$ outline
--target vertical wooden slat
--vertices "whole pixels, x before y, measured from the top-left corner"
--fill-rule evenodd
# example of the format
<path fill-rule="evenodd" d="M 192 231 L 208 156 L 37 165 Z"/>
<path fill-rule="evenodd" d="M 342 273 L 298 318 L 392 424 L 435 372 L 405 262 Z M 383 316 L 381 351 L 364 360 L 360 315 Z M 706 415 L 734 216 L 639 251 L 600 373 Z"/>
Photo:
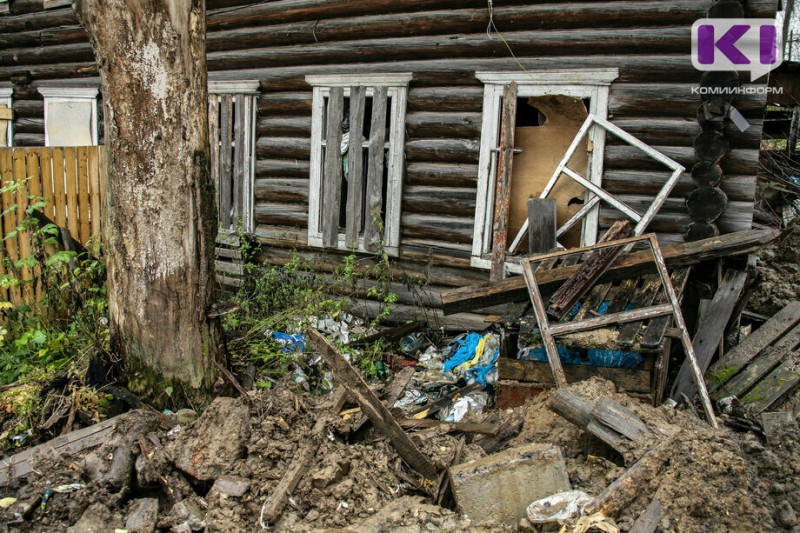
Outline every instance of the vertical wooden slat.
<path fill-rule="evenodd" d="M 346 246 L 350 249 L 357 248 L 359 235 L 361 228 L 364 195 L 363 172 L 363 128 L 365 109 L 365 98 L 366 92 L 364 87 L 350 87 L 349 132 L 348 173 L 347 180 L 348 186 L 346 211 Z"/>
<path fill-rule="evenodd" d="M 231 216 L 231 195 L 232 149 L 231 145 L 232 139 L 232 98 L 227 95 L 222 95 L 220 104 L 221 108 L 219 128 L 221 132 L 219 184 L 218 195 L 219 193 L 219 213 L 220 229 L 229 229 L 232 221 Z"/>
<path fill-rule="evenodd" d="M 90 203 L 89 194 L 88 167 L 88 146 L 78 147 L 78 163 L 77 170 L 78 192 L 79 233 L 80 242 L 85 245 L 90 237 L 89 210 Z"/>
<path fill-rule="evenodd" d="M 8 186 L 14 180 L 12 159 L 13 149 L 0 150 L 0 174 L 2 177 L 3 186 Z M 4 243 L 6 252 L 5 255 L 12 264 L 19 258 L 17 243 L 17 238 L 5 239 Z M 4 216 L 2 222 L 2 227 L 3 237 L 10 232 L 15 230 L 16 226 L 16 216 L 10 212 L 9 216 Z M 2 212 L 4 212 L 12 206 L 15 202 L 15 196 L 11 191 L 7 191 L 2 194 Z M 9 298 L 12 303 L 17 304 L 21 303 L 21 292 L 19 287 L 12 287 L 9 292 Z"/>
<path fill-rule="evenodd" d="M 219 159 L 220 149 L 219 145 L 220 141 L 219 122 L 220 100 L 219 95 L 209 95 L 209 108 L 208 112 L 209 118 L 210 163 L 210 171 L 215 190 L 219 196 L 219 169 L 220 161 Z"/>
<path fill-rule="evenodd" d="M 323 247 L 337 247 L 338 241 L 341 193 L 342 173 L 342 161 L 340 148 L 342 135 L 341 124 L 343 116 L 343 101 L 344 91 L 342 87 L 333 87 L 330 91 L 327 114 L 323 182 L 322 231 L 323 235 Z"/>
<path fill-rule="evenodd" d="M 78 202 L 77 181 L 77 149 L 74 147 L 67 147 L 64 149 L 65 157 L 65 167 L 67 202 L 67 227 L 74 240 L 79 238 Z"/>
<path fill-rule="evenodd" d="M 52 220 L 55 220 L 55 199 L 53 191 L 53 173 L 50 147 L 39 148 L 40 171 L 42 176 L 42 189 L 41 193 L 46 205 L 44 209 L 45 215 Z"/>
<path fill-rule="evenodd" d="M 64 148 L 60 147 L 56 147 L 52 149 L 53 176 L 53 182 L 55 203 L 55 222 L 61 228 L 65 228 L 67 223 L 66 210 L 65 165 Z"/>
<path fill-rule="evenodd" d="M 374 87 L 372 102 L 372 111 L 368 158 L 365 219 L 364 228 L 364 246 L 369 251 L 376 251 L 381 238 L 380 225 L 381 221 L 380 216 L 382 202 L 385 150 L 387 102 L 387 87 Z"/>
<path fill-rule="evenodd" d="M 233 224 L 238 225 L 240 221 L 243 221 L 243 188 L 244 184 L 246 163 L 245 140 L 246 131 L 245 126 L 245 107 L 244 102 L 246 98 L 242 95 L 235 95 L 234 162 L 233 185 L 233 204 L 232 208 L 234 215 Z"/>
<path fill-rule="evenodd" d="M 100 192 L 100 218 L 101 233 L 103 229 L 103 209 L 106 201 L 107 171 L 107 166 L 105 156 L 105 145 L 98 145 L 98 156 Z"/>
<path fill-rule="evenodd" d="M 505 278 L 506 245 L 509 220 L 510 186 L 512 171 L 515 126 L 516 114 L 517 84 L 513 82 L 504 88 L 502 108 L 501 127 L 495 195 L 494 217 L 493 225 L 490 281 L 499 281 Z"/>
<path fill-rule="evenodd" d="M 99 151 L 97 146 L 89 147 L 88 160 L 88 174 L 90 197 L 90 213 L 91 235 L 96 238 L 100 239 L 101 225 L 100 188 L 99 163 Z"/>
<path fill-rule="evenodd" d="M 26 157 L 25 150 L 20 148 L 14 150 L 12 157 L 13 161 L 13 179 L 18 183 L 22 183 L 22 187 L 17 190 L 16 197 L 16 224 L 18 228 L 21 228 L 25 220 L 28 203 L 27 179 L 28 175 L 26 167 Z M 22 297 L 25 302 L 33 302 L 33 287 L 31 283 L 33 276 L 31 268 L 27 266 L 23 266 L 20 270 L 23 282 L 22 289 Z M 28 231 L 19 231 L 17 239 L 18 259 L 25 259 L 31 256 L 30 235 Z"/>
<path fill-rule="evenodd" d="M 40 170 L 39 156 L 40 148 L 26 148 L 25 150 L 28 181 L 28 195 L 33 198 L 33 202 L 37 203 L 41 200 L 42 194 L 42 176 Z M 41 280 L 41 269 L 38 264 L 33 267 L 31 272 L 33 283 L 31 287 L 35 301 L 38 303 L 42 299 Z M 33 235 L 30 235 L 31 243 L 33 246 Z M 28 253 L 33 253 L 33 249 Z"/>

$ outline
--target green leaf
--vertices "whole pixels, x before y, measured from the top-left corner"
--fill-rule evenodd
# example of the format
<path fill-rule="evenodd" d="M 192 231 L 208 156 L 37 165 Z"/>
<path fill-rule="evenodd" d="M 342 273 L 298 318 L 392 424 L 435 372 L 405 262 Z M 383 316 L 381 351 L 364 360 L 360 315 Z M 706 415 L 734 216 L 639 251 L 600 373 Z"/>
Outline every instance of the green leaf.
<path fill-rule="evenodd" d="M 166 393 L 168 397 L 171 397 L 173 392 L 173 387 L 171 386 L 169 386 L 165 388 L 164 392 Z"/>

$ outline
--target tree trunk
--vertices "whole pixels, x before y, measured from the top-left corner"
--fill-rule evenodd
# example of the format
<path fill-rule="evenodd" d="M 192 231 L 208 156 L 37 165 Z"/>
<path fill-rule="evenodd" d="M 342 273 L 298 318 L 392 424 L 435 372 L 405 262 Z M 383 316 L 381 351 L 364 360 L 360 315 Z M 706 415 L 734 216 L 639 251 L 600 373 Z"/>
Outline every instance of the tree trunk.
<path fill-rule="evenodd" d="M 213 185 L 208 170 L 207 74 L 205 52 L 206 14 L 204 0 L 73 0 L 74 9 L 88 33 L 99 67 L 105 112 L 105 129 L 108 178 L 105 217 L 105 248 L 108 270 L 109 312 L 112 350 L 124 357 L 130 389 L 157 402 L 167 400 L 165 392 L 178 402 L 181 396 L 203 403 L 214 381 L 214 360 L 223 362 L 219 321 L 207 317 L 214 291 L 214 243 L 218 226 Z"/>

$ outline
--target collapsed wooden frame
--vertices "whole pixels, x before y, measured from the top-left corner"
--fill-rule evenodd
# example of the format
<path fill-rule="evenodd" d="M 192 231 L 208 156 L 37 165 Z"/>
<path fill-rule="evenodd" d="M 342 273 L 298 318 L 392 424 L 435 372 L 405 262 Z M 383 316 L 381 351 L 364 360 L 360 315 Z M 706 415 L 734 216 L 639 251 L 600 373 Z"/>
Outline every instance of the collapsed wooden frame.
<path fill-rule="evenodd" d="M 559 178 L 563 174 L 574 180 L 587 189 L 584 206 L 560 227 L 556 230 L 557 239 L 585 217 L 603 200 L 618 210 L 636 223 L 632 235 L 639 236 L 644 232 L 675 186 L 686 168 L 603 118 L 590 114 L 585 120 L 539 198 L 544 199 L 552 192 Z M 593 126 L 599 126 L 663 164 L 673 171 L 670 177 L 664 184 L 645 214 L 641 214 L 592 181 L 591 176 L 587 178 L 569 168 L 568 164 L 581 142 Z M 529 219 L 526 219 L 508 249 L 508 253 L 515 253 L 529 228 Z"/>
<path fill-rule="evenodd" d="M 590 330 L 612 325 L 644 320 L 661 316 L 672 315 L 679 332 L 681 341 L 695 381 L 708 422 L 714 427 L 718 427 L 712 406 L 685 322 L 681 313 L 679 300 L 671 283 L 669 274 L 655 234 L 650 234 L 611 241 L 590 246 L 546 254 L 521 261 L 525 281 L 528 288 L 535 315 L 549 363 L 553 372 L 555 384 L 559 388 L 566 386 L 567 382 L 553 336 Z M 565 322 L 550 326 L 545 305 L 532 264 L 551 259 L 612 247 L 632 246 L 638 243 L 648 244 L 664 290 L 670 304 L 662 304 L 600 316 L 576 322 Z"/>

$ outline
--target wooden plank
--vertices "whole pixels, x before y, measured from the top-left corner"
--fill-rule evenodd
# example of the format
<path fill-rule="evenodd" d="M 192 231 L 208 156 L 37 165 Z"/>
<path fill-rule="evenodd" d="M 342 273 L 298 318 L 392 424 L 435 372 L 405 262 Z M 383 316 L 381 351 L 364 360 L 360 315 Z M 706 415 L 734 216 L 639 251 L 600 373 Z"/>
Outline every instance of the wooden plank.
<path fill-rule="evenodd" d="M 603 315 L 577 322 L 570 322 L 557 324 L 550 327 L 550 332 L 554 335 L 564 334 L 590 330 L 615 324 L 620 324 L 632 321 L 642 320 L 660 316 L 664 316 L 672 313 L 672 306 L 668 304 L 663 304 L 645 308 L 617 313 Z"/>
<path fill-rule="evenodd" d="M 775 405 L 793 390 L 800 381 L 800 353 L 794 352 L 788 357 L 784 358 L 783 362 L 755 386 L 752 390 L 742 397 L 741 401 L 752 414 L 757 415 Z"/>
<path fill-rule="evenodd" d="M 567 382 L 553 337 L 550 331 L 546 310 L 542 298 L 537 280 L 535 278 L 530 261 L 522 261 L 523 277 L 528 288 L 531 301 L 536 319 L 547 355 L 548 362 L 551 368 L 555 385 L 559 388 L 566 386 Z"/>
<path fill-rule="evenodd" d="M 100 185 L 99 162 L 99 149 L 95 146 L 89 147 L 88 158 L 88 166 L 87 171 L 88 175 L 90 198 L 90 221 L 91 225 L 90 230 L 92 237 L 101 238 L 101 222 L 102 218 L 101 205 Z"/>
<path fill-rule="evenodd" d="M 611 289 L 612 285 L 611 283 L 597 284 L 583 300 L 583 301 L 580 309 L 572 321 L 581 321 L 589 317 L 594 316 L 592 312 L 596 310 L 602 303 Z"/>
<path fill-rule="evenodd" d="M 499 426 L 497 424 L 489 423 L 459 422 L 447 422 L 439 420 L 424 418 L 426 419 L 401 419 L 399 422 L 401 427 L 407 430 L 416 429 L 428 429 L 432 428 L 441 430 L 445 432 L 457 432 L 495 435 L 498 431 Z"/>
<path fill-rule="evenodd" d="M 389 393 L 386 396 L 384 403 L 390 410 L 396 401 L 401 397 L 416 371 L 413 367 L 403 367 L 394 377 L 391 384 Z M 353 425 L 352 432 L 358 432 L 370 419 L 365 415 L 362 415 L 361 419 Z"/>
<path fill-rule="evenodd" d="M 672 321 L 672 317 L 661 317 L 649 321 L 643 334 L 640 345 L 643 350 L 655 351 L 661 349 L 666 330 Z M 689 276 L 689 268 L 675 270 L 671 275 L 671 282 L 677 293 L 682 295 Z M 668 302 L 667 294 L 662 290 L 655 293 L 654 305 L 655 304 Z"/>
<path fill-rule="evenodd" d="M 28 195 L 33 198 L 34 203 L 39 202 L 42 197 L 42 177 L 39 164 L 39 148 L 25 148 L 27 175 L 29 179 L 27 184 L 28 186 Z M 37 263 L 33 268 L 31 272 L 33 282 L 32 289 L 34 294 L 35 302 L 39 302 L 43 298 L 41 280 L 41 265 Z M 29 239 L 34 238 L 30 234 Z"/>
<path fill-rule="evenodd" d="M 232 207 L 233 217 L 232 221 L 234 227 L 238 227 L 239 223 L 244 221 L 244 185 L 248 174 L 246 170 L 249 166 L 247 158 L 247 151 L 245 147 L 245 138 L 248 134 L 244 125 L 247 123 L 246 116 L 245 102 L 248 97 L 241 95 L 234 95 L 234 109 L 235 115 L 233 141 L 234 139 L 234 149 L 233 156 L 234 160 L 233 179 L 233 190 Z"/>
<path fill-rule="evenodd" d="M 428 480 L 435 480 L 438 474 L 437 469 L 417 447 L 399 425 L 390 412 L 380 401 L 360 375 L 352 366 L 324 336 L 314 329 L 309 329 L 307 333 L 309 338 L 333 372 L 339 382 L 346 388 L 375 426 L 380 431 L 389 439 L 401 457 L 413 468 Z"/>
<path fill-rule="evenodd" d="M 592 411 L 592 416 L 605 425 L 631 440 L 635 440 L 649 433 L 648 428 L 634 412 L 622 405 L 605 397 L 601 397 L 595 405 Z"/>
<path fill-rule="evenodd" d="M 642 514 L 637 519 L 629 531 L 629 533 L 654 533 L 660 521 L 662 513 L 662 507 L 659 499 L 655 498 Z"/>
<path fill-rule="evenodd" d="M 511 183 L 517 102 L 517 84 L 513 82 L 504 87 L 502 97 L 500 136 L 498 151 L 494 203 L 492 235 L 490 281 L 498 281 L 506 278 L 505 264 L 508 232 L 508 226 L 510 219 L 509 207 L 510 203 Z"/>
<path fill-rule="evenodd" d="M 219 195 L 220 145 L 219 117 L 220 109 L 220 96 L 215 94 L 209 94 L 208 118 L 209 124 L 210 158 L 210 173 L 217 195 Z"/>
<path fill-rule="evenodd" d="M 107 197 L 106 193 L 107 181 L 107 171 L 108 167 L 106 159 L 106 150 L 104 145 L 100 145 L 97 147 L 98 151 L 99 174 L 100 190 L 100 201 L 101 207 L 105 202 Z M 101 229 L 102 225 L 103 214 L 101 211 Z"/>
<path fill-rule="evenodd" d="M 55 207 L 55 216 L 54 220 L 59 227 L 64 228 L 67 226 L 66 189 L 66 177 L 64 147 L 54 147 L 52 150 L 53 176 Z"/>
<path fill-rule="evenodd" d="M 761 351 L 780 340 L 783 336 L 800 322 L 800 301 L 795 301 L 790 303 L 777 313 L 758 329 L 746 338 L 737 346 L 732 349 L 710 367 L 706 373 L 706 377 L 710 392 L 714 392 L 754 359 Z"/>
<path fill-rule="evenodd" d="M 337 247 L 338 243 L 342 178 L 342 159 L 340 149 L 342 134 L 341 126 L 343 115 L 344 92 L 342 87 L 333 87 L 330 92 L 328 100 L 326 123 L 325 150 L 323 176 L 322 223 L 323 245 L 327 247 Z"/>
<path fill-rule="evenodd" d="M 219 218 L 220 228 L 227 229 L 232 229 L 231 204 L 232 167 L 233 103 L 231 95 L 220 95 L 220 119 L 219 123 L 220 137 L 219 160 L 219 176 L 218 199 Z"/>
<path fill-rule="evenodd" d="M 727 324 L 747 279 L 747 273 L 743 271 L 728 270 L 719 288 L 716 292 L 707 312 L 692 342 L 697 358 L 697 362 L 702 374 L 706 371 L 723 335 Z M 690 363 L 685 361 L 678 373 L 671 395 L 672 400 L 679 401 L 684 395 L 691 399 L 697 390 L 692 379 Z"/>
<path fill-rule="evenodd" d="M 579 266 L 577 270 L 550 298 L 547 314 L 558 321 L 568 312 L 579 298 L 589 290 L 592 286 L 612 264 L 617 257 L 624 251 L 624 246 L 610 246 L 597 249 Z M 630 221 L 626 220 L 617 221 L 604 235 L 598 243 L 605 243 L 625 238 L 631 235 L 633 227 Z"/>
<path fill-rule="evenodd" d="M 631 369 L 565 364 L 563 366 L 566 379 L 570 383 L 582 381 L 598 376 L 613 382 L 622 390 L 629 392 L 646 394 L 651 392 L 650 377 L 650 371 L 645 369 Z M 499 379 L 534 383 L 549 387 L 554 386 L 554 381 L 551 371 L 546 363 L 500 358 L 498 362 Z"/>
<path fill-rule="evenodd" d="M 28 175 L 26 167 L 26 155 L 24 149 L 19 148 L 14 150 L 12 157 L 13 161 L 14 180 L 22 185 L 16 192 L 16 211 L 15 215 L 17 227 L 22 228 L 25 221 L 28 202 Z M 33 273 L 29 266 L 25 265 L 20 270 L 22 281 L 21 291 L 23 300 L 28 303 L 34 303 L 34 292 L 32 283 Z M 28 230 L 18 232 L 16 239 L 20 259 L 25 259 L 31 256 L 31 236 Z"/>
<path fill-rule="evenodd" d="M 715 400 L 730 396 L 743 397 L 747 391 L 778 365 L 784 358 L 800 344 L 800 324 L 798 324 L 778 342 L 761 350 L 742 370 L 721 386 L 714 389 L 712 396 Z"/>
<path fill-rule="evenodd" d="M 53 189 L 53 173 L 51 151 L 49 147 L 39 148 L 40 171 L 42 178 L 42 191 L 41 193 L 46 205 L 43 211 L 51 220 L 55 220 L 55 199 Z"/>
<path fill-rule="evenodd" d="M 366 199 L 366 206 L 364 216 L 364 248 L 372 252 L 377 251 L 379 242 L 382 237 L 380 227 L 383 223 L 381 218 L 383 182 L 385 151 L 384 147 L 386 135 L 386 118 L 388 102 L 387 97 L 387 87 L 374 87 L 372 102 L 372 112 L 368 156 Z"/>
<path fill-rule="evenodd" d="M 528 200 L 529 240 L 529 245 L 528 250 L 529 254 L 545 253 L 548 252 L 556 246 L 556 233 L 557 229 L 556 210 L 556 204 L 555 200 L 549 199 L 544 199 L 532 198 Z"/>
<path fill-rule="evenodd" d="M 3 187 L 9 187 L 14 180 L 12 156 L 14 149 L 2 149 L 0 152 L 0 173 Z M 7 238 L 0 245 L 5 248 L 5 257 L 9 259 L 13 265 L 19 258 L 18 240 L 15 238 Z M 2 237 L 15 230 L 16 226 L 16 217 L 14 213 L 9 213 L 9 216 L 2 216 Z M 4 212 L 8 210 L 16 203 L 14 193 L 9 190 L 2 193 L 2 208 L 0 212 Z M 22 303 L 22 296 L 21 289 L 17 286 L 10 288 L 9 293 L 11 303 L 18 304 Z"/>
<path fill-rule="evenodd" d="M 91 228 L 89 218 L 90 199 L 89 194 L 88 159 L 88 147 L 83 146 L 78 148 L 78 160 L 77 173 L 78 189 L 79 221 L 79 235 L 75 237 L 85 246 L 91 235 Z"/>
<path fill-rule="evenodd" d="M 64 150 L 64 157 L 65 161 L 64 166 L 66 181 L 67 227 L 72 237 L 77 240 L 79 235 L 80 229 L 78 217 L 77 164 L 77 149 L 74 147 L 66 147 Z"/>
<path fill-rule="evenodd" d="M 779 230 L 769 229 L 767 230 L 747 230 L 718 236 L 693 242 L 666 246 L 662 250 L 666 264 L 671 268 L 686 266 L 714 258 L 735 256 L 752 252 L 775 239 L 780 234 Z M 465 286 L 442 293 L 443 310 L 445 314 L 449 314 L 527 299 L 528 293 L 524 280 L 519 277 L 512 277 L 495 283 Z M 653 272 L 651 252 L 645 250 L 625 254 L 617 260 L 614 266 L 605 273 L 607 277 L 623 278 Z M 577 267 L 554 269 L 536 277 L 544 290 L 572 275 Z"/>
<path fill-rule="evenodd" d="M 366 87 L 355 86 L 350 88 L 349 128 L 349 137 L 346 216 L 346 246 L 350 249 L 357 248 L 362 222 L 364 198 L 363 151 L 363 128 L 365 116 Z"/>

